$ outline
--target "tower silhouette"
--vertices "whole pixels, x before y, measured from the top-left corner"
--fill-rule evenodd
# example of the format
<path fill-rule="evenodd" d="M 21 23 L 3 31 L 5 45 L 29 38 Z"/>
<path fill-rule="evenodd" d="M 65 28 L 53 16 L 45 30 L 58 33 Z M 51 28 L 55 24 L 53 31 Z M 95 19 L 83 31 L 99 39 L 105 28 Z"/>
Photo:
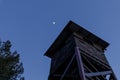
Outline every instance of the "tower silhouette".
<path fill-rule="evenodd" d="M 45 55 L 51 58 L 51 64 L 50 73 L 48 79 L 49 80 L 117 80 L 117 79 L 113 71 L 106 58 L 104 53 L 106 49 L 109 44 L 110 43 L 108 43 L 90 32 L 85 29 L 72 21 L 70 21 L 65 27 L 63 30 L 51 46 L 46 52 Z"/>

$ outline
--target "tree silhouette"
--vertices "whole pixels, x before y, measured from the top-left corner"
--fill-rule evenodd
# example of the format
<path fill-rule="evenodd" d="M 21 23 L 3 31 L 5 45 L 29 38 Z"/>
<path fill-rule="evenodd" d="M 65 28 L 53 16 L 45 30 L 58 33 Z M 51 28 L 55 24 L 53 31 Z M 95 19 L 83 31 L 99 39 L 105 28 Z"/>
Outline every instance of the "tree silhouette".
<path fill-rule="evenodd" d="M 5 42 L 0 42 L 0 80 L 24 80 L 24 77 L 23 79 L 22 74 L 24 71 L 23 65 L 20 61 L 20 55 L 16 52 L 18 51 L 11 52 L 10 50 L 11 46 L 12 46 L 10 41 L 9 40 Z"/>

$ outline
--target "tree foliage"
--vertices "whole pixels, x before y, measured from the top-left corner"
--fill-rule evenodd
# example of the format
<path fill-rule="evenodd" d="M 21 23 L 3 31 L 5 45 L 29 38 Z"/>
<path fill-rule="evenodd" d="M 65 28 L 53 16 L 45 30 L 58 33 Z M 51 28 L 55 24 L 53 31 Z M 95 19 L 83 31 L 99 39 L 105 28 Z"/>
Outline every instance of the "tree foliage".
<path fill-rule="evenodd" d="M 24 71 L 23 65 L 20 61 L 20 55 L 16 52 L 18 51 L 11 52 L 10 47 L 11 49 L 11 45 L 12 46 L 10 41 L 9 40 L 5 42 L 0 42 L 0 80 L 23 80 L 25 79 L 21 76 Z"/>

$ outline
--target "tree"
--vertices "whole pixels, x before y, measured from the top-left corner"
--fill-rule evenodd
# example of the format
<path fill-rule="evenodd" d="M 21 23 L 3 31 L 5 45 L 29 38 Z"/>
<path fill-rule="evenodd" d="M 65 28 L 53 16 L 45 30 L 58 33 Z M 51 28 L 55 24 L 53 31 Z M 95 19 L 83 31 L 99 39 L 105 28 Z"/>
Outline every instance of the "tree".
<path fill-rule="evenodd" d="M 11 48 L 10 50 L 11 46 L 12 46 L 10 41 L 9 40 L 5 42 L 0 42 L 0 80 L 24 80 L 24 77 L 23 79 L 22 75 L 24 71 L 23 65 L 20 61 L 20 55 L 16 52 L 18 51 L 11 52 Z"/>

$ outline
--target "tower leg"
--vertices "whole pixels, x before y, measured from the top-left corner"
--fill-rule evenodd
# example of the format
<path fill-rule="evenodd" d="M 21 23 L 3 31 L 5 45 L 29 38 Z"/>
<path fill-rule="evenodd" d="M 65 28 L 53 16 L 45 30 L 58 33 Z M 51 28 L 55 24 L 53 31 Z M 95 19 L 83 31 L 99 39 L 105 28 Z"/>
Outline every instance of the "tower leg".
<path fill-rule="evenodd" d="M 81 80 L 86 80 L 85 75 L 83 64 L 80 52 L 79 47 L 75 47 L 75 51 L 77 62 L 79 71 L 79 75 Z"/>

